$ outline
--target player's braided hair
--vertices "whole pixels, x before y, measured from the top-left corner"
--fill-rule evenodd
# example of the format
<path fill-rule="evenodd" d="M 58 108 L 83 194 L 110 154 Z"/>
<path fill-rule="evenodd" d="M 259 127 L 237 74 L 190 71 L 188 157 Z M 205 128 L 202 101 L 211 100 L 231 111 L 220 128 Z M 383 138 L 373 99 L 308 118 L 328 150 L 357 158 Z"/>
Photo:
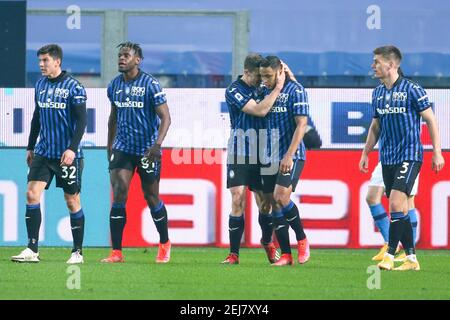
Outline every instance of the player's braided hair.
<path fill-rule="evenodd" d="M 142 59 L 143 59 L 143 56 L 142 49 L 139 44 L 130 42 L 131 41 L 128 41 L 126 42 L 121 43 L 116 47 L 120 49 L 119 50 L 123 48 L 129 48 L 134 50 L 135 54 L 136 55 Z"/>

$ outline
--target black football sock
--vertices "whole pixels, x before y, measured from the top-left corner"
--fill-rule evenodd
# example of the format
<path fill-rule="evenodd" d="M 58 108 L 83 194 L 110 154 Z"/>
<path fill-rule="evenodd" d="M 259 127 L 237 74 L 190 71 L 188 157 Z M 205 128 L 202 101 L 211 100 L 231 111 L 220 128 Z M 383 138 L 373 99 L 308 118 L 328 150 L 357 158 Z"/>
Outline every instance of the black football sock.
<path fill-rule="evenodd" d="M 82 253 L 82 247 L 84 235 L 84 228 L 85 220 L 84 213 L 82 209 L 78 210 L 80 211 L 74 213 L 70 213 L 70 218 L 71 228 L 73 239 L 73 247 L 72 252 L 79 250 L 81 255 Z"/>
<path fill-rule="evenodd" d="M 294 231 L 295 232 L 297 241 L 304 240 L 306 237 L 303 227 L 302 222 L 300 218 L 298 209 L 296 205 L 295 205 L 293 201 L 289 201 L 291 202 L 286 206 L 282 208 L 282 212 L 286 219 L 286 220 Z"/>
<path fill-rule="evenodd" d="M 238 217 L 236 216 L 231 216 L 230 214 L 229 219 L 229 230 L 230 248 L 230 252 L 239 255 L 240 244 L 244 230 L 244 216 L 242 215 Z"/>
<path fill-rule="evenodd" d="M 405 229 L 405 217 L 403 213 L 404 212 L 391 212 L 391 220 L 389 228 L 389 238 L 388 253 L 392 255 L 394 255 L 396 251 L 399 242 L 403 235 L 403 233 Z M 409 219 L 407 223 L 409 223 L 410 225 Z"/>
<path fill-rule="evenodd" d="M 260 225 L 262 232 L 262 240 L 263 244 L 267 244 L 271 242 L 272 242 L 273 224 L 273 219 L 271 214 L 264 214 L 260 212 L 259 214 L 258 221 Z"/>
<path fill-rule="evenodd" d="M 274 228 L 277 239 L 280 246 L 281 252 L 283 254 L 291 254 L 290 242 L 289 235 L 289 225 L 281 211 L 280 212 L 276 211 L 272 212 Z"/>
<path fill-rule="evenodd" d="M 126 222 L 126 214 L 125 203 L 113 203 L 110 213 L 110 226 L 111 238 L 113 250 L 122 250 L 122 240 L 123 232 Z"/>
<path fill-rule="evenodd" d="M 401 242 L 405 251 L 406 255 L 410 255 L 415 254 L 414 236 L 413 231 L 413 227 L 409 216 L 408 214 L 404 220 L 404 228 L 403 235 L 401 239 Z"/>
<path fill-rule="evenodd" d="M 152 208 L 150 207 L 151 214 L 157 230 L 160 236 L 160 243 L 165 243 L 169 240 L 168 235 L 168 220 L 166 207 L 162 201 L 161 200 L 157 207 Z"/>
<path fill-rule="evenodd" d="M 26 205 L 26 223 L 28 238 L 28 246 L 33 252 L 37 253 L 38 251 L 39 231 L 41 223 L 42 217 L 40 208 L 40 204 L 36 204 L 34 205 Z"/>

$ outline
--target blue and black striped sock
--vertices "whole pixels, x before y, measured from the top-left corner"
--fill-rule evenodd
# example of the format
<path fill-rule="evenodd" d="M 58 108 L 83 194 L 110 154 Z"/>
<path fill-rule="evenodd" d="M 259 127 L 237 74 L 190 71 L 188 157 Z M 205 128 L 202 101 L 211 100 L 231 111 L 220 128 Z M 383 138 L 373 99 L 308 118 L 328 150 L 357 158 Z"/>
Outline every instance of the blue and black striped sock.
<path fill-rule="evenodd" d="M 389 243 L 389 224 L 390 226 L 389 218 L 382 204 L 378 204 L 374 205 L 369 206 L 372 216 L 374 220 L 375 224 L 381 233 L 383 237 L 385 243 Z"/>

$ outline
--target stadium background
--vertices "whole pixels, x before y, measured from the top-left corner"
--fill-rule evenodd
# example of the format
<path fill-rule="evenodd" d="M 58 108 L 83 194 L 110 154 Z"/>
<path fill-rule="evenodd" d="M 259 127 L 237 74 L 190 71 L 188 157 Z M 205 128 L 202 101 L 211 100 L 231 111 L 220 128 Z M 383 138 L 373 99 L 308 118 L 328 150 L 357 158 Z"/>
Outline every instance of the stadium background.
<path fill-rule="evenodd" d="M 161 193 L 169 212 L 169 230 L 173 244 L 226 246 L 228 242 L 227 221 L 231 200 L 225 185 L 224 165 L 219 161 L 225 158 L 229 121 L 224 98 L 224 89 L 238 69 L 234 60 L 237 55 L 250 51 L 276 54 L 286 61 L 309 92 L 312 125 L 316 127 L 323 141 L 322 150 L 308 152 L 308 161 L 299 187 L 293 199 L 299 206 L 312 246 L 354 248 L 380 246 L 382 238 L 375 229 L 364 199 L 369 175 L 359 174 L 357 165 L 370 121 L 370 88 L 378 83 L 369 76 L 373 48 L 389 43 L 397 45 L 405 55 L 402 67 L 406 75 L 418 81 L 426 88 L 438 119 L 446 163 L 450 162 L 450 34 L 442 31 L 450 29 L 450 3 L 435 1 L 331 1 L 214 1 L 140 1 L 112 2 L 96 0 L 88 1 L 28 1 L 26 40 L 26 88 L 0 88 L 0 246 L 13 246 L 26 244 L 25 211 L 26 169 L 24 148 L 27 140 L 33 108 L 33 85 L 39 75 L 35 53 L 42 44 L 55 42 L 61 45 L 65 55 L 63 67 L 76 75 L 88 89 L 88 128 L 82 143 L 86 146 L 86 164 L 83 179 L 82 203 L 86 216 L 86 246 L 109 246 L 108 216 L 111 200 L 105 148 L 109 103 L 106 96 L 105 55 L 113 66 L 116 62 L 116 52 L 108 56 L 102 30 L 114 27 L 104 24 L 106 18 L 93 14 L 83 15 L 83 11 L 98 10 L 114 14 L 123 10 L 165 10 L 165 14 L 150 16 L 136 14 L 126 19 L 126 30 L 115 36 L 143 44 L 144 56 L 143 69 L 157 76 L 166 90 L 172 115 L 172 125 L 165 143 Z M 438 176 L 430 171 L 431 153 L 426 152 L 416 204 L 420 215 L 418 248 L 449 248 L 450 169 L 446 168 Z M 51 187 L 42 201 L 44 219 L 40 237 L 44 246 L 67 246 L 71 244 L 68 214 L 60 190 Z M 126 246 L 147 246 L 156 243 L 157 235 L 135 178 L 127 205 L 128 219 L 124 240 Z M 249 200 L 244 241 L 247 246 L 258 246 L 260 235 L 255 204 Z M 218 11 L 241 12 L 248 23 L 246 38 L 240 35 L 244 47 L 236 48 L 236 31 L 233 16 L 217 16 Z M 75 11 L 65 12 L 70 5 L 81 7 L 80 28 L 69 28 Z M 204 12 L 196 16 L 172 16 L 167 11 Z M 430 149 L 428 133 L 423 125 L 423 143 Z M 371 169 L 376 165 L 377 154 L 371 154 Z M 43 9 L 60 10 L 52 13 L 38 11 Z"/>

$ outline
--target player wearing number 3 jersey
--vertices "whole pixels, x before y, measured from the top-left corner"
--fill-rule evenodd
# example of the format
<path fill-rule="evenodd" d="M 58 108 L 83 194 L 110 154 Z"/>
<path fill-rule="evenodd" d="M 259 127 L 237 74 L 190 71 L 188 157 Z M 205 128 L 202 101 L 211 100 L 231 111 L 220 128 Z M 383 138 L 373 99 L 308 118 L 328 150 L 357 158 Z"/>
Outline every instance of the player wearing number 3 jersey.
<path fill-rule="evenodd" d="M 400 266 L 393 270 L 421 270 L 415 255 L 415 247 L 411 222 L 408 213 L 408 199 L 412 196 L 411 192 L 423 161 L 423 147 L 420 140 L 420 117 L 424 119 L 429 129 L 433 147 L 432 168 L 436 173 L 444 167 L 444 159 L 442 155 L 437 123 L 425 90 L 419 85 L 401 76 L 400 65 L 402 56 L 400 50 L 393 46 L 384 46 L 374 50 L 374 57 L 372 67 L 375 77 L 380 79 L 382 83 L 372 92 L 372 104 L 374 115 L 358 168 L 363 172 L 368 172 L 368 155 L 378 141 L 384 183 L 389 203 L 391 221 L 389 228 L 389 240 L 388 249 L 378 267 L 385 270 L 391 270 L 394 266 L 394 256 L 398 243 L 401 242 L 406 253 L 406 261 Z"/>

